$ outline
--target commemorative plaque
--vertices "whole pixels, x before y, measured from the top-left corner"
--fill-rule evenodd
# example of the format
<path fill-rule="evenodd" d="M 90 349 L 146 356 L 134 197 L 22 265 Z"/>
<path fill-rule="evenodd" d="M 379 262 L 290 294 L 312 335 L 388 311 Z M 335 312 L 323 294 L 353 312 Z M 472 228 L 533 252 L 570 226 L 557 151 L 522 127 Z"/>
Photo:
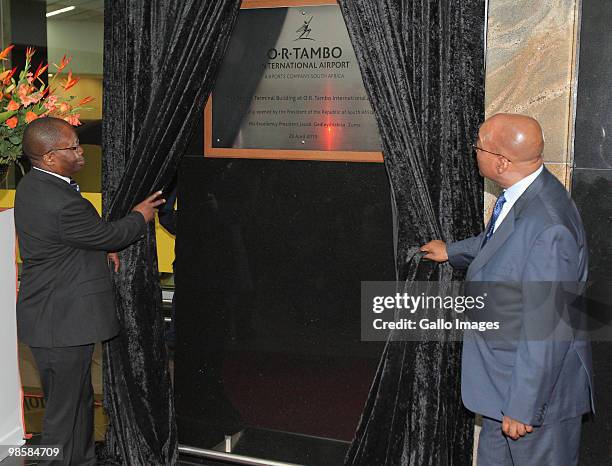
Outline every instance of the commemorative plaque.
<path fill-rule="evenodd" d="M 311 160 L 382 161 L 379 137 L 375 118 L 364 88 L 359 67 L 340 9 L 335 3 L 329 5 L 252 8 L 257 2 L 244 1 L 213 92 L 206 109 L 205 155 L 215 157 L 270 158 Z M 295 5 L 301 2 L 284 2 Z"/>

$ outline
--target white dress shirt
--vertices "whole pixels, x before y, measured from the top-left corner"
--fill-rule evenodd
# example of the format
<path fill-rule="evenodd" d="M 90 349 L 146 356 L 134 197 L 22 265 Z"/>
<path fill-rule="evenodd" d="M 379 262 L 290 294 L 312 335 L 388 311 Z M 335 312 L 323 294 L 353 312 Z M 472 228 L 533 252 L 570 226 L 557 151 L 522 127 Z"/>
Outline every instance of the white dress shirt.
<path fill-rule="evenodd" d="M 541 167 L 529 175 L 514 184 L 510 187 L 503 191 L 506 201 L 503 206 L 500 214 L 494 226 L 493 232 L 495 232 L 515 203 L 520 197 L 540 174 L 543 170 L 544 166 L 543 164 Z"/>
<path fill-rule="evenodd" d="M 66 177 L 56 173 L 41 169 L 37 167 L 33 166 L 34 169 L 41 171 L 48 174 L 52 175 L 65 181 L 69 184 L 70 184 L 70 178 Z"/>

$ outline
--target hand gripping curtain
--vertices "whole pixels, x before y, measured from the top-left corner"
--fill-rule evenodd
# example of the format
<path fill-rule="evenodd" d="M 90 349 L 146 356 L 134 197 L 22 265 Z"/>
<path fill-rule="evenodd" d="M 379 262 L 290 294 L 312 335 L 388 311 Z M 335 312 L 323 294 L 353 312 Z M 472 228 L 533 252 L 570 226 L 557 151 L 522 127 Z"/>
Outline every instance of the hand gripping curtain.
<path fill-rule="evenodd" d="M 482 225 L 482 184 L 471 147 L 483 116 L 484 78 L 483 74 L 484 0 L 338 0 L 359 62 L 364 83 L 378 123 L 385 163 L 391 185 L 394 222 L 397 278 L 402 281 L 438 281 L 442 288 L 463 277 L 446 264 L 439 266 L 423 260 L 418 247 L 431 239 L 458 240 L 480 232 Z M 473 418 L 462 405 L 460 394 L 460 369 L 461 343 L 447 341 L 406 342 L 392 334 L 387 343 L 354 439 L 346 458 L 346 465 L 364 466 L 433 465 L 471 465 L 473 429 Z"/>
<path fill-rule="evenodd" d="M 239 10 L 240 0 L 106 0 L 104 32 L 103 208 L 105 217 L 111 220 L 121 218 L 150 193 L 170 181 L 191 137 L 211 89 Z M 110 423 L 101 457 L 102 462 L 126 465 L 160 465 L 175 464 L 177 460 L 177 438 L 170 378 L 162 335 L 161 296 L 156 258 L 154 226 L 150 225 L 146 237 L 120 253 L 121 269 L 115 276 L 116 308 L 122 327 L 120 335 L 105 345 L 104 364 L 104 404 Z"/>

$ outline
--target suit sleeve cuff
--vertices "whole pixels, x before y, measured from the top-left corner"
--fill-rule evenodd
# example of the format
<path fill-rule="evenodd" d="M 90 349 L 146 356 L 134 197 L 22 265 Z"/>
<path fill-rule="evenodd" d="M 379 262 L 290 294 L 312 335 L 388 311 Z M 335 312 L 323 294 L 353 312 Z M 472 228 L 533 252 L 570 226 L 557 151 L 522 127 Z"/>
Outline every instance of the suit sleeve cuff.
<path fill-rule="evenodd" d="M 452 243 L 447 243 L 447 251 L 448 261 L 451 266 L 460 268 L 461 264 L 458 260 L 460 256 L 460 253 L 458 245 L 459 242 L 454 242 Z"/>
<path fill-rule="evenodd" d="M 146 232 L 147 223 L 145 219 L 143 214 L 137 211 L 134 211 L 130 212 L 129 216 L 133 216 L 139 223 L 140 221 L 140 238 L 144 237 L 144 236 Z"/>
<path fill-rule="evenodd" d="M 528 425 L 535 426 L 539 426 L 543 423 L 547 407 L 547 403 L 543 403 L 537 410 L 531 403 L 527 403 L 523 400 L 515 399 L 511 397 L 502 410 L 502 414 L 522 423 Z"/>

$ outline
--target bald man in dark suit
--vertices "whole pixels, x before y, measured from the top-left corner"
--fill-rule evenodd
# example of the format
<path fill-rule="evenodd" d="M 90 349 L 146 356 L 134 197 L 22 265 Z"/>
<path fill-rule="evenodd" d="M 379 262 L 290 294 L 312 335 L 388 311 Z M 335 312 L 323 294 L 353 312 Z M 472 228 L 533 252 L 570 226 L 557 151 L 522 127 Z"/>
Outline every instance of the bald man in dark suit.
<path fill-rule="evenodd" d="M 481 127 L 474 147 L 481 175 L 499 184 L 504 190 L 497 200 L 487 227 L 480 235 L 448 244 L 436 239 L 420 248 L 428 254 L 424 258 L 440 262 L 448 261 L 454 268 L 467 269 L 466 280 L 468 289 L 486 285 L 488 306 L 482 312 L 501 319 L 505 332 L 499 332 L 492 337 L 469 331 L 464 335 L 462 363 L 462 399 L 467 408 L 483 416 L 478 452 L 478 464 L 482 466 L 577 465 L 582 415 L 593 410 L 591 349 L 589 342 L 575 337 L 575 331 L 561 317 L 569 306 L 563 284 L 578 284 L 587 280 L 588 256 L 585 231 L 575 205 L 565 188 L 544 166 L 542 155 L 544 143 L 541 127 L 535 119 L 523 115 L 499 114 L 486 120 Z"/>

